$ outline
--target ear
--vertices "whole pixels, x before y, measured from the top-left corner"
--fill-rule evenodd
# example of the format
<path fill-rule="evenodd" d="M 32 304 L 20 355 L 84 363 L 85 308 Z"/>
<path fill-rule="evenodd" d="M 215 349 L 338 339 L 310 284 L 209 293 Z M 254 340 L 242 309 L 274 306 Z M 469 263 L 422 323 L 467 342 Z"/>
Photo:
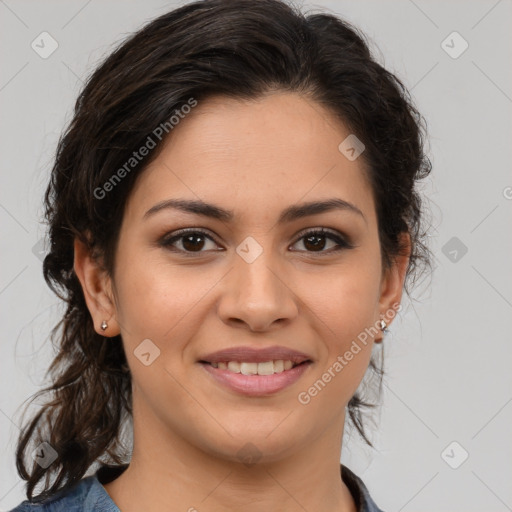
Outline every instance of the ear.
<path fill-rule="evenodd" d="M 81 284 L 87 306 L 91 315 L 96 332 L 100 335 L 110 337 L 118 335 L 120 331 L 116 318 L 116 312 L 115 303 L 113 299 L 111 279 L 106 272 L 101 266 L 92 256 L 89 249 L 84 242 L 75 237 L 74 244 L 74 270 Z M 104 331 L 101 327 L 104 320 L 108 325 Z"/>
<path fill-rule="evenodd" d="M 411 252 L 411 241 L 409 233 L 403 232 L 400 236 L 400 245 L 404 247 L 400 254 L 395 257 L 392 266 L 385 271 L 381 284 L 381 288 L 379 304 L 379 316 L 378 320 L 382 318 L 386 323 L 388 328 L 396 315 L 401 300 L 406 274 Z M 376 338 L 375 342 L 382 342 L 382 333 L 380 338 Z"/>

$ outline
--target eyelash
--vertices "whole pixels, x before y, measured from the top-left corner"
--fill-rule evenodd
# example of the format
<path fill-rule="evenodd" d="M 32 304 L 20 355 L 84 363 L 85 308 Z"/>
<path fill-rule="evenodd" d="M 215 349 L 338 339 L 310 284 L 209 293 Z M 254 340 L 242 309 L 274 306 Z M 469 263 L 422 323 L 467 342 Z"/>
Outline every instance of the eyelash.
<path fill-rule="evenodd" d="M 334 254 L 346 249 L 351 249 L 355 247 L 341 236 L 335 232 L 322 228 L 313 228 L 299 233 L 298 237 L 292 245 L 309 236 L 316 235 L 323 236 L 337 243 L 337 248 L 331 249 L 327 251 L 323 250 L 318 252 L 314 251 L 296 251 L 299 252 L 305 252 L 314 256 L 322 256 L 328 254 Z M 185 251 L 180 249 L 172 248 L 173 244 L 185 236 L 191 234 L 201 234 L 215 243 L 217 243 L 215 239 L 207 232 L 199 228 L 187 228 L 175 232 L 170 238 L 166 236 L 161 239 L 160 245 L 167 249 L 183 253 L 189 258 L 207 251 Z"/>

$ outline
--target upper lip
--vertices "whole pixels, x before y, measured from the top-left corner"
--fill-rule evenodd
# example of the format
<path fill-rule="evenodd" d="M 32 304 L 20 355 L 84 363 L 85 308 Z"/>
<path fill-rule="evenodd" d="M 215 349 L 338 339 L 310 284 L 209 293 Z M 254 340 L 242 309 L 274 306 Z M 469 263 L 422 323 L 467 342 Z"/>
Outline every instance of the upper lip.
<path fill-rule="evenodd" d="M 282 346 L 273 346 L 265 348 L 253 348 L 245 346 L 238 346 L 225 349 L 211 353 L 200 358 L 200 361 L 212 363 L 235 361 L 242 362 L 264 362 L 274 360 L 291 360 L 293 363 L 298 364 L 311 359 L 307 354 Z"/>

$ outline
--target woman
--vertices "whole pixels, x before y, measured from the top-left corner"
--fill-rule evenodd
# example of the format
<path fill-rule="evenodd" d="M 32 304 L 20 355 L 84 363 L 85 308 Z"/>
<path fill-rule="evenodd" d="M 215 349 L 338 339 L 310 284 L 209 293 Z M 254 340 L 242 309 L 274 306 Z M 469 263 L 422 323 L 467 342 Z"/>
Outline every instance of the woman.
<path fill-rule="evenodd" d="M 415 184 L 430 172 L 430 163 L 423 153 L 423 122 L 399 80 L 373 60 L 362 35 L 347 23 L 327 13 L 307 16 L 279 0 L 208 0 L 185 5 L 150 22 L 113 52 L 90 77 L 77 101 L 73 120 L 60 141 L 45 201 L 52 249 L 44 260 L 44 279 L 67 304 L 67 312 L 53 333 L 60 349 L 52 367 L 51 397 L 22 431 L 17 450 L 17 469 L 27 484 L 27 499 L 14 510 L 191 511 L 380 511 L 362 480 L 339 462 L 346 414 L 369 445 L 361 409 L 372 406 L 356 391 L 368 369 L 383 377 L 376 361 L 386 331 L 400 307 L 403 288 L 430 260 L 422 229 L 422 208 Z"/>

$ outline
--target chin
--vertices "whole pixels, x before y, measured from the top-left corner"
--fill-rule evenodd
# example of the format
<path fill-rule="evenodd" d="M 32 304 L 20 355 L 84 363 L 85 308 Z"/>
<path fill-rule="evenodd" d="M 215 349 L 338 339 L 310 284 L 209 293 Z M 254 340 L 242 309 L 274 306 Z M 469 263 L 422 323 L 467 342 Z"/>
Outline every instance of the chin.
<path fill-rule="evenodd" d="M 298 451 L 307 440 L 281 425 L 276 428 L 277 422 L 269 433 L 267 428 L 258 428 L 254 425 L 238 430 L 230 429 L 231 436 L 225 432 L 222 440 L 217 436 L 209 440 L 204 440 L 207 446 L 206 451 L 218 458 L 246 464 L 246 465 L 272 463 L 283 459 Z"/>

